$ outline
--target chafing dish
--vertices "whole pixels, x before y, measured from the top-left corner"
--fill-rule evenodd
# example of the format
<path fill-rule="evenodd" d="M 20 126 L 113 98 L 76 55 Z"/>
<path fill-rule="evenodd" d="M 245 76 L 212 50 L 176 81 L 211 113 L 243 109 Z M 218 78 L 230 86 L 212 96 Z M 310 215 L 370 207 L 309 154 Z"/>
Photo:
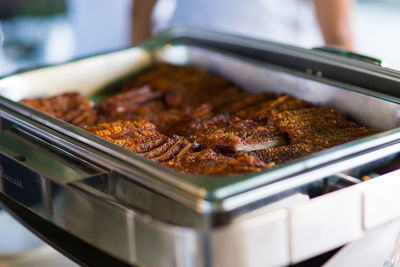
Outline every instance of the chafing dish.
<path fill-rule="evenodd" d="M 377 66 L 316 51 L 210 32 L 177 28 L 163 33 L 144 45 L 11 75 L 0 79 L 0 114 L 1 120 L 0 143 L 1 197 L 4 202 L 17 203 L 50 224 L 124 263 L 146 266 L 256 266 L 285 265 L 299 262 L 351 242 L 370 230 L 400 216 L 398 189 L 400 185 L 397 154 L 400 150 L 400 134 L 399 121 L 400 101 L 393 92 L 400 87 L 400 73 Z M 328 149 L 259 173 L 232 177 L 201 177 L 182 174 L 134 154 L 74 126 L 18 103 L 21 98 L 50 96 L 76 90 L 95 100 L 110 93 L 111 86 L 157 62 L 199 66 L 225 77 L 253 92 L 270 91 L 289 94 L 317 105 L 336 108 L 360 123 L 381 130 L 378 134 Z M 16 218 L 25 220 L 14 211 Z"/>

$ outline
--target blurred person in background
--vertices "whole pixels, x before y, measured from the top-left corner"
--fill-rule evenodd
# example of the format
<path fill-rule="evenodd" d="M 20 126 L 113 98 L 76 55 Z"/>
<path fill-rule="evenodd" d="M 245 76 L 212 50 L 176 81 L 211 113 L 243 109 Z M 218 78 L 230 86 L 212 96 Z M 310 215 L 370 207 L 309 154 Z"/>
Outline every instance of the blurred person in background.
<path fill-rule="evenodd" d="M 161 0 L 136 0 L 133 5 L 132 36 L 133 43 L 139 43 L 144 41 L 157 31 L 174 26 L 186 26 L 231 33 L 305 47 L 309 47 L 324 44 L 328 46 L 342 47 L 348 50 L 353 50 L 353 42 L 350 19 L 353 0 L 260 0 L 249 1 L 239 0 L 222 1 L 206 0 L 198 1 L 176 0 L 175 8 L 170 19 L 159 20 L 157 16 L 166 6 L 162 6 Z M 152 13 L 155 17 L 152 22 Z M 324 42 L 321 41 L 321 32 Z"/>

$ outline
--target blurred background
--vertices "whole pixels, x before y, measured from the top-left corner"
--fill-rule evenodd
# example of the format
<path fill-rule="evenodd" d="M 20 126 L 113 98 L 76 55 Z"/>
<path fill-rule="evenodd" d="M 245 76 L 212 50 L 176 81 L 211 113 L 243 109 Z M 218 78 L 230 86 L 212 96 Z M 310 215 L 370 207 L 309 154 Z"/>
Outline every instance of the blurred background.
<path fill-rule="evenodd" d="M 0 76 L 14 71 L 39 65 L 56 63 L 83 56 L 126 47 L 130 45 L 131 35 L 132 0 L 34 0 L 0 0 Z M 400 0 L 357 0 L 352 11 L 352 18 L 354 45 L 354 51 L 367 55 L 383 59 L 388 67 L 400 70 L 400 36 L 397 32 L 398 25 L 400 25 Z M 175 5 L 174 0 L 159 0 L 153 13 L 160 21 L 167 21 L 170 17 Z M 321 38 L 317 36 L 306 44 L 302 43 L 294 44 L 309 47 L 322 45 Z M 315 20 L 308 20 L 310 28 L 314 27 Z"/>

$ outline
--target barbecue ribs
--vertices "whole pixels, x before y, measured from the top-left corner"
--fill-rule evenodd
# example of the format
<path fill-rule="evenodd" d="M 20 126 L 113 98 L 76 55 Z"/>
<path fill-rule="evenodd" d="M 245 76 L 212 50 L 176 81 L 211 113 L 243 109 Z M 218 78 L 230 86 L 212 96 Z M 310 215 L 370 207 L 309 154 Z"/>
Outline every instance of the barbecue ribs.
<path fill-rule="evenodd" d="M 75 125 L 79 127 L 83 127 L 87 125 L 91 125 L 96 122 L 97 116 L 96 112 L 94 108 L 94 104 L 79 93 L 67 93 L 60 95 L 56 96 L 47 98 L 29 99 L 25 99 L 21 100 L 21 104 L 22 103 L 36 109 L 62 120 Z"/>

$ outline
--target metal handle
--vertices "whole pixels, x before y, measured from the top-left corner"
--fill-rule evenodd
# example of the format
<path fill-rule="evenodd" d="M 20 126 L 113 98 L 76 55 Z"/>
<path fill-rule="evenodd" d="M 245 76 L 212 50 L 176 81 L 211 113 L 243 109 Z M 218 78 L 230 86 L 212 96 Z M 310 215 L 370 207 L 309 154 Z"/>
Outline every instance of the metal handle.
<path fill-rule="evenodd" d="M 383 61 L 379 59 L 372 57 L 352 52 L 344 50 L 344 49 L 333 47 L 314 47 L 316 48 L 312 48 L 312 50 L 320 51 L 329 53 L 342 56 L 348 58 L 356 59 L 357 60 L 379 66 L 383 66 Z"/>
<path fill-rule="evenodd" d="M 93 179 L 107 183 L 107 172 L 88 163 L 83 162 L 78 158 L 73 159 L 56 151 L 39 144 L 39 140 L 33 140 L 17 131 L 9 129 L 0 131 L 0 192 L 25 205 L 42 214 L 46 200 L 50 197 L 52 185 L 65 185 L 73 182 L 80 181 L 91 183 Z M 103 187 L 109 187 L 104 184 Z"/>
<path fill-rule="evenodd" d="M 22 130 L 16 130 L 20 132 L 18 134 L 13 130 L 4 130 L 0 132 L 0 154 L 9 158 L 16 163 L 32 170 L 43 176 L 52 180 L 60 184 L 66 184 L 72 182 L 81 180 L 103 171 L 92 165 L 64 151 L 62 151 L 56 148 L 51 149 L 42 144 L 40 144 L 38 139 L 32 141 L 33 136 L 28 136 L 27 134 L 21 135 Z"/>

